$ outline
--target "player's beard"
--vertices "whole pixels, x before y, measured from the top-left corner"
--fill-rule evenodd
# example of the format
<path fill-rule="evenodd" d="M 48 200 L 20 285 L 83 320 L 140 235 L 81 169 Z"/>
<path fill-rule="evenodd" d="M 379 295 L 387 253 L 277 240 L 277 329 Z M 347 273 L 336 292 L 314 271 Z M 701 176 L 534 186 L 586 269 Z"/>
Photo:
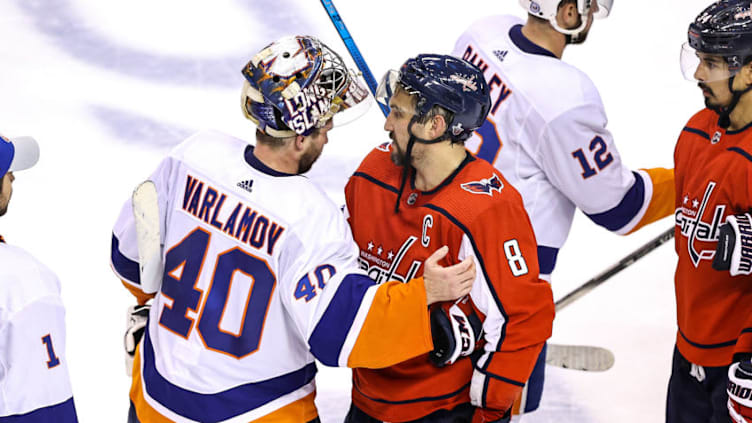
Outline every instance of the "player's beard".
<path fill-rule="evenodd" d="M 394 132 L 390 132 L 389 136 L 392 141 L 390 155 L 390 157 L 393 163 L 398 166 L 405 166 L 407 161 L 405 151 L 400 147 L 395 138 Z"/>
<path fill-rule="evenodd" d="M 310 149 L 303 154 L 299 162 L 298 170 L 298 174 L 302 174 L 308 172 L 312 167 L 312 166 L 322 153 L 323 149 L 317 149 L 312 145 Z"/>

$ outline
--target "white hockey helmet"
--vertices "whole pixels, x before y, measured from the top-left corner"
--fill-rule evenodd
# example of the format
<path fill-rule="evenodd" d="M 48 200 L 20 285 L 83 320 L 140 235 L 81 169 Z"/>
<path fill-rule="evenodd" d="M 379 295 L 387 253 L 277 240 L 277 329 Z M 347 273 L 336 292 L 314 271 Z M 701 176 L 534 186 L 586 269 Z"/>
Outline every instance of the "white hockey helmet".
<path fill-rule="evenodd" d="M 598 9 L 594 14 L 594 18 L 604 18 L 608 16 L 613 6 L 613 0 L 576 0 L 577 5 L 577 9 L 580 15 L 581 23 L 579 27 L 572 29 L 561 28 L 556 21 L 556 17 L 559 6 L 563 0 L 519 0 L 519 3 L 529 14 L 549 21 L 558 32 L 571 36 L 573 40 L 577 40 L 580 36 L 587 26 L 588 18 L 593 2 L 597 2 Z"/>

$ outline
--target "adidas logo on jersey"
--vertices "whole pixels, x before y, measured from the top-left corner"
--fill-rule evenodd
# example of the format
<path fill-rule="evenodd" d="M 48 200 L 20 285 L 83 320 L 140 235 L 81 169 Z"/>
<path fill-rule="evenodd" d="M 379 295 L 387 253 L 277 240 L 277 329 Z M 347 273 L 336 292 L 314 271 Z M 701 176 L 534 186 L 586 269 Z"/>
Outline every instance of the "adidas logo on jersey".
<path fill-rule="evenodd" d="M 501 62 L 503 62 L 508 52 L 507 50 L 494 50 L 493 53 L 497 59 Z"/>
<path fill-rule="evenodd" d="M 245 180 L 247 181 L 242 181 L 237 183 L 237 186 L 249 192 L 249 193 L 252 192 L 253 180 Z"/>

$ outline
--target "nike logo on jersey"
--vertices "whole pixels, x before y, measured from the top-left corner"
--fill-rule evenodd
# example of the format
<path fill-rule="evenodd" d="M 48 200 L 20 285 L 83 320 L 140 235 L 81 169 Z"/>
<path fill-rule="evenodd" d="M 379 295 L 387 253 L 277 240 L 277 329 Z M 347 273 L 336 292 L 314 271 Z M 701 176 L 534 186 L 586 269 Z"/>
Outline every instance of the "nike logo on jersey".
<path fill-rule="evenodd" d="M 386 260 L 381 257 L 381 253 L 385 251 L 381 245 L 377 250 L 378 256 L 373 254 L 373 249 L 375 245 L 372 241 L 368 243 L 368 249 L 365 251 L 361 249 L 360 256 L 358 260 L 360 268 L 366 272 L 370 278 L 374 280 L 377 284 L 393 280 L 399 281 L 404 283 L 414 278 L 423 262 L 414 259 L 403 276 L 397 272 L 405 256 L 410 248 L 418 239 L 414 236 L 410 236 L 400 247 L 395 255 L 390 249 Z"/>
<path fill-rule="evenodd" d="M 494 192 L 501 192 L 504 186 L 499 177 L 495 174 L 490 178 L 486 179 L 482 179 L 479 181 L 470 182 L 461 184 L 461 187 L 465 190 L 474 194 L 484 194 L 492 196 Z"/>
<path fill-rule="evenodd" d="M 680 227 L 680 231 L 682 235 L 688 238 L 687 244 L 689 255 L 695 267 L 698 267 L 701 260 L 712 260 L 715 254 L 715 245 L 713 244 L 711 250 L 699 250 L 695 245 L 695 241 L 708 242 L 716 242 L 718 239 L 719 227 L 723 218 L 726 206 L 724 205 L 716 205 L 713 215 L 709 223 L 702 220 L 704 214 L 715 186 L 716 182 L 710 181 L 707 186 L 701 202 L 696 200 L 692 201 L 692 207 L 683 206 L 675 210 L 675 217 L 676 225 Z M 688 204 L 689 195 L 685 195 L 683 204 Z"/>

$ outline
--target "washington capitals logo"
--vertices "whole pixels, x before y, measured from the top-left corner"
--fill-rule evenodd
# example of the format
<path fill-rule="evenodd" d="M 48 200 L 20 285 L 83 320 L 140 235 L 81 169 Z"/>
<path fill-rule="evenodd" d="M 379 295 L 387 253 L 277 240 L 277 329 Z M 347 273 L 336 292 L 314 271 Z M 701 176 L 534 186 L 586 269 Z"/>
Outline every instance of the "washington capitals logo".
<path fill-rule="evenodd" d="M 495 173 L 491 178 L 487 179 L 482 179 L 479 181 L 475 181 L 462 184 L 461 183 L 461 187 L 465 190 L 474 194 L 484 194 L 492 196 L 494 192 L 501 192 L 504 186 L 502 182 L 498 176 Z"/>

